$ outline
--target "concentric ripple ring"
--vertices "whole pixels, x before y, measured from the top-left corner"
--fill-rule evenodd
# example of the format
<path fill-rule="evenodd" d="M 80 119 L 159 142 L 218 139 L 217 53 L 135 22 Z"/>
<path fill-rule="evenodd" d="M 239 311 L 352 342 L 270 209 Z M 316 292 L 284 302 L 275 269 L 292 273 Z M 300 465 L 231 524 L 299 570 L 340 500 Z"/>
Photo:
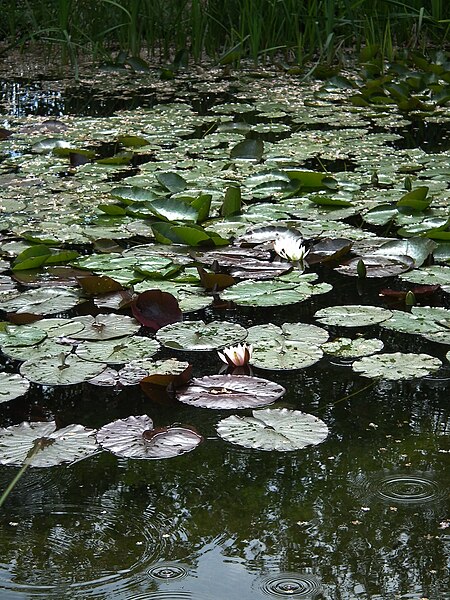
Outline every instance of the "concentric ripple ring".
<path fill-rule="evenodd" d="M 281 597 L 289 597 L 299 599 L 307 599 L 312 600 L 321 592 L 322 588 L 319 580 L 313 575 L 305 573 L 283 572 L 266 577 L 261 580 L 260 587 L 263 592 L 270 595 Z"/>

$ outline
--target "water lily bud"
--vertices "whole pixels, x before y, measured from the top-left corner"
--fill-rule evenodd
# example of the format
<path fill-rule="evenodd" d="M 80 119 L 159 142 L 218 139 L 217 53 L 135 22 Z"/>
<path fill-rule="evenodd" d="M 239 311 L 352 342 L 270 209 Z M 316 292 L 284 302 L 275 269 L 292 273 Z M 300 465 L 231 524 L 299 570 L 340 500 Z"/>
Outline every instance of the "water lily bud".
<path fill-rule="evenodd" d="M 404 186 L 405 188 L 408 192 L 412 190 L 412 182 L 410 177 L 408 176 L 406 176 L 404 182 Z"/>
<path fill-rule="evenodd" d="M 359 278 L 365 278 L 367 274 L 367 270 L 364 261 L 361 259 L 360 259 L 357 264 L 357 274 Z"/>
<path fill-rule="evenodd" d="M 405 298 L 405 305 L 408 306 L 414 306 L 416 303 L 416 298 L 414 293 L 410 290 L 409 290 L 406 295 Z"/>

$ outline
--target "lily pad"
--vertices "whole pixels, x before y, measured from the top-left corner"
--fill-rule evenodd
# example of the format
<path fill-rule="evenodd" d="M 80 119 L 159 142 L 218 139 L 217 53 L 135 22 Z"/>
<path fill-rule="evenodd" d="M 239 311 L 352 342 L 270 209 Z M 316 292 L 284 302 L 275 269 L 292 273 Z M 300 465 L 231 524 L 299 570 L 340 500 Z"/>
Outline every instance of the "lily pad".
<path fill-rule="evenodd" d="M 437 324 L 433 319 L 419 314 L 410 313 L 403 311 L 393 310 L 390 318 L 382 322 L 380 325 L 384 328 L 405 333 L 423 335 L 441 331 L 442 327 Z"/>
<path fill-rule="evenodd" d="M 155 331 L 168 324 L 181 321 L 182 319 L 182 312 L 176 299 L 172 294 L 156 289 L 141 292 L 132 302 L 131 307 L 133 315 L 139 322 Z"/>
<path fill-rule="evenodd" d="M 84 324 L 84 328 L 80 331 L 73 334 L 72 337 L 79 340 L 105 340 L 117 338 L 136 333 L 140 328 L 140 324 L 134 319 L 125 315 L 111 314 L 100 314 L 95 317 L 89 316 L 76 317 L 74 321 Z"/>
<path fill-rule="evenodd" d="M 294 304 L 303 301 L 316 294 L 320 294 L 325 293 L 331 290 L 331 285 L 325 283 L 313 284 L 308 282 L 306 279 L 304 283 L 291 283 L 287 281 L 275 280 L 269 281 L 242 281 L 226 289 L 220 295 L 223 300 L 232 301 L 239 305 L 248 306 L 276 306 Z"/>
<path fill-rule="evenodd" d="M 86 361 L 73 354 L 68 355 L 62 354 L 58 357 L 45 357 L 40 359 L 25 361 L 20 368 L 20 373 L 29 380 L 37 384 L 58 386 L 61 385 L 72 385 L 84 382 L 96 376 L 106 368 L 106 364 Z"/>
<path fill-rule="evenodd" d="M 77 356 L 85 360 L 110 364 L 123 364 L 138 359 L 151 357 L 159 350 L 159 343 L 155 340 L 150 338 L 137 336 L 129 336 L 122 338 L 116 338 L 111 340 L 91 341 L 86 341 L 77 346 L 76 351 Z"/>
<path fill-rule="evenodd" d="M 364 264 L 366 277 L 382 277 L 395 276 L 410 270 L 414 267 L 414 259 L 408 256 L 385 256 L 381 254 L 373 254 L 354 258 L 335 268 L 336 271 L 342 274 L 357 277 L 359 274 L 359 265 L 361 260 Z"/>
<path fill-rule="evenodd" d="M 377 306 L 355 305 L 343 305 L 328 307 L 317 311 L 314 316 L 322 323 L 328 325 L 336 325 L 346 327 L 357 327 L 374 325 L 382 322 L 390 318 L 392 314 L 389 310 Z"/>
<path fill-rule="evenodd" d="M 380 354 L 362 358 L 362 359 L 353 363 L 352 367 L 355 372 L 360 373 L 367 377 L 391 380 L 396 380 L 418 378 L 422 377 L 438 370 L 442 364 L 440 360 L 427 354 L 418 354 L 397 352 L 393 353 Z"/>
<path fill-rule="evenodd" d="M 190 384 L 177 391 L 177 399 L 184 403 L 205 408 L 220 409 L 237 409 L 258 407 L 273 403 L 285 393 L 285 389 L 280 385 L 265 379 L 243 375 L 215 375 L 199 378 L 194 378 Z"/>
<path fill-rule="evenodd" d="M 185 321 L 181 323 L 176 323 L 168 325 L 158 330 L 156 334 L 157 339 L 166 347 L 178 350 L 195 351 L 203 351 L 214 350 L 241 342 L 247 337 L 247 330 L 241 326 L 237 324 L 225 321 L 214 321 L 207 324 L 201 320 L 196 321 Z"/>
<path fill-rule="evenodd" d="M 80 299 L 78 292 L 67 288 L 59 287 L 46 287 L 31 290 L 21 293 L 12 293 L 7 296 L 0 299 L 0 309 L 8 312 L 27 313 L 41 315 L 48 315 L 67 311 L 71 309 L 79 303 Z"/>
<path fill-rule="evenodd" d="M 69 425 L 61 429 L 57 429 L 55 421 L 49 422 L 26 422 L 5 428 L 0 428 L 0 464 L 15 466 L 21 466 L 25 461 L 33 467 L 49 467 L 64 463 L 76 462 L 98 452 L 98 445 L 95 439 L 95 430 L 76 424 Z M 31 457 L 27 456 L 35 448 L 35 452 Z"/>
<path fill-rule="evenodd" d="M 120 457 L 139 459 L 163 459 L 177 456 L 195 449 L 202 440 L 202 436 L 191 428 L 174 426 L 157 429 L 153 429 L 153 421 L 146 415 L 132 416 L 125 419 L 119 419 L 102 427 L 97 433 L 97 440 L 103 448 Z"/>
<path fill-rule="evenodd" d="M 400 276 L 403 281 L 405 281 L 417 284 L 432 285 L 440 285 L 443 290 L 450 293 L 450 266 L 434 265 L 433 266 L 421 268 Z"/>
<path fill-rule="evenodd" d="M 310 445 L 317 445 L 324 441 L 328 434 L 328 428 L 324 422 L 310 414 L 283 408 L 284 409 L 268 409 L 253 411 L 253 417 L 238 416 L 234 415 L 220 421 L 216 427 L 218 435 L 229 442 L 249 448 L 262 450 L 293 451 L 298 450 Z"/>
<path fill-rule="evenodd" d="M 23 395 L 27 392 L 30 386 L 29 381 L 18 374 L 15 374 L 2 372 L 0 375 L 0 403 L 7 402 Z"/>
<path fill-rule="evenodd" d="M 248 328 L 248 335 L 246 342 L 253 346 L 251 364 L 259 368 L 274 370 L 290 370 L 303 369 L 316 363 L 322 358 L 323 353 L 320 347 L 328 338 L 328 332 L 322 328 L 312 325 L 300 323 L 286 323 L 279 327 L 269 323 Z"/>
<path fill-rule="evenodd" d="M 343 337 L 332 340 L 322 345 L 322 349 L 325 353 L 339 358 L 348 359 L 358 358 L 364 356 L 368 356 L 380 351 L 383 349 L 384 345 L 382 341 L 378 339 L 374 339 L 358 338 L 354 339 Z"/>

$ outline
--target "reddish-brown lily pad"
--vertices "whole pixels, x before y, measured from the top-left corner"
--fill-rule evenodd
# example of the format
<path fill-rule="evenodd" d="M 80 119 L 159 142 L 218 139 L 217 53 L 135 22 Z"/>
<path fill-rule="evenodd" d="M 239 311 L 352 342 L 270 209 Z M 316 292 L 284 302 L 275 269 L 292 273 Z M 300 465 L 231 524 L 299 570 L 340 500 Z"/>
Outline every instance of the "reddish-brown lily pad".
<path fill-rule="evenodd" d="M 177 322 L 182 321 L 182 312 L 176 299 L 172 294 L 157 289 L 142 292 L 132 301 L 131 306 L 133 316 L 143 325 L 157 331 L 162 327 Z"/>

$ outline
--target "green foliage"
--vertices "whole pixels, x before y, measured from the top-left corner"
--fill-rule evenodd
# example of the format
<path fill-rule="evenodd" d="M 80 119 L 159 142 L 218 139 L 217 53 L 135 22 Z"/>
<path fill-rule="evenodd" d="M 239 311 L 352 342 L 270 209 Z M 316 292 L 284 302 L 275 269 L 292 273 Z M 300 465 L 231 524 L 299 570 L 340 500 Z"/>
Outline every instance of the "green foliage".
<path fill-rule="evenodd" d="M 221 64 L 237 63 L 243 56 L 251 57 L 255 62 L 282 51 L 288 61 L 302 64 L 309 59 L 332 60 L 342 47 L 371 48 L 370 62 L 381 56 L 390 60 L 400 44 L 422 49 L 429 43 L 440 45 L 447 42 L 450 8 L 447 2 L 414 0 L 377 2 L 341 0 L 306 0 L 302 3 L 295 0 L 263 0 L 256 2 L 249 0 L 210 1 L 164 0 L 101 0 L 97 2 L 65 0 L 26 0 L 22 1 L 0 0 L 2 19 L 0 26 L 0 38 L 16 46 L 33 39 L 62 47 L 63 59 L 70 61 L 76 70 L 79 50 L 88 46 L 95 55 L 109 53 L 118 48 L 133 60 L 144 49 L 148 49 L 153 56 L 162 60 L 173 59 L 172 52 L 188 50 L 197 63 L 205 54 L 218 59 Z"/>

